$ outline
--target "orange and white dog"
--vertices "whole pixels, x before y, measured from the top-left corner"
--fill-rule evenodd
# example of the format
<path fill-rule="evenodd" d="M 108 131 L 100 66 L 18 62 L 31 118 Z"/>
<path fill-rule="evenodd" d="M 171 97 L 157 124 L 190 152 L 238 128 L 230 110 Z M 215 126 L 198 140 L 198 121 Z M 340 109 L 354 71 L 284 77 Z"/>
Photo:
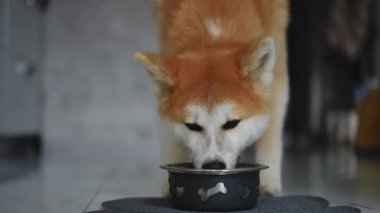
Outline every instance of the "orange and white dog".
<path fill-rule="evenodd" d="M 136 53 L 135 58 L 144 65 L 154 83 L 158 100 L 159 109 L 165 133 L 164 149 L 165 164 L 191 160 L 196 168 L 234 168 L 240 153 L 247 147 L 256 141 L 256 162 L 271 166 L 268 170 L 261 172 L 261 193 L 280 194 L 281 187 L 282 129 L 288 98 L 288 86 L 286 40 L 286 31 L 288 20 L 288 0 L 156 0 L 158 20 L 160 29 L 161 53 Z"/>

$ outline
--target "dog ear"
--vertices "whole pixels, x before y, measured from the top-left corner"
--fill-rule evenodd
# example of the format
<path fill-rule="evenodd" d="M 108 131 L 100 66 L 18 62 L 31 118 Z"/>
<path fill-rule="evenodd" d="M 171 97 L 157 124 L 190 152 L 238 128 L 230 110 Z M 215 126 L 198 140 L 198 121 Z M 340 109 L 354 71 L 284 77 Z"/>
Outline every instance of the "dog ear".
<path fill-rule="evenodd" d="M 174 85 L 173 77 L 172 76 L 167 61 L 167 57 L 164 56 L 159 54 L 149 53 L 137 52 L 134 56 L 136 60 L 142 64 L 153 81 L 155 85 L 155 89 L 158 94 L 160 94 L 168 89 Z"/>
<path fill-rule="evenodd" d="M 266 86 L 271 85 L 273 80 L 273 70 L 275 65 L 276 59 L 276 55 L 275 44 L 273 38 L 269 37 L 264 39 L 257 45 L 249 50 L 245 57 L 241 61 L 241 65 L 243 68 L 243 76 L 254 80 L 258 80 Z"/>

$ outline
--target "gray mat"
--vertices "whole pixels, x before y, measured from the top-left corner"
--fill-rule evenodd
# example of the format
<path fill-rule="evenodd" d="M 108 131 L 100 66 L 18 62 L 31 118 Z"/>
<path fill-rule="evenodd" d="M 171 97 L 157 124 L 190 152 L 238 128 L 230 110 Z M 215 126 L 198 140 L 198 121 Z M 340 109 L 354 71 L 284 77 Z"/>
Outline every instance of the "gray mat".
<path fill-rule="evenodd" d="M 239 213 L 308 213 L 357 213 L 362 212 L 358 209 L 353 207 L 345 206 L 329 207 L 328 201 L 322 198 L 310 196 L 286 196 L 282 197 L 265 197 L 259 198 L 257 207 L 253 209 L 244 211 L 236 211 Z M 178 210 L 173 208 L 169 200 L 164 198 L 126 198 L 122 199 L 109 201 L 102 203 L 103 210 L 98 211 L 95 213 L 168 213 L 182 213 L 187 211 Z"/>

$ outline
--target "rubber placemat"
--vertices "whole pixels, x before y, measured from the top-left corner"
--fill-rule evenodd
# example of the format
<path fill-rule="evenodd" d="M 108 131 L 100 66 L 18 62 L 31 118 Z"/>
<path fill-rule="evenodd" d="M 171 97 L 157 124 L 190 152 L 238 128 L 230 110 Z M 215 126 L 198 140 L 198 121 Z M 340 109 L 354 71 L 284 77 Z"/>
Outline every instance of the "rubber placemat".
<path fill-rule="evenodd" d="M 235 211 L 239 213 L 311 213 L 357 213 L 361 212 L 359 209 L 348 206 L 341 206 L 329 207 L 329 202 L 323 198 L 310 196 L 286 196 L 282 197 L 263 197 L 258 199 L 258 204 L 254 209 L 242 211 Z M 163 198 L 127 198 L 108 201 L 102 203 L 103 210 L 97 211 L 95 213 L 169 213 L 181 213 L 189 211 L 178 210 L 173 208 L 169 199 Z"/>

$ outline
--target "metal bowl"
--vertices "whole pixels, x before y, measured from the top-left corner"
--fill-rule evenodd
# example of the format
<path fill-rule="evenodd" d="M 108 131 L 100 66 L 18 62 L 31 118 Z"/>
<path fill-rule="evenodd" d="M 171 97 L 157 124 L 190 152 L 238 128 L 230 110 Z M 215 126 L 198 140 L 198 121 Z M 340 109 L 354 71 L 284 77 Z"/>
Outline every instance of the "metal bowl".
<path fill-rule="evenodd" d="M 173 205 L 176 209 L 195 211 L 233 211 L 251 209 L 255 207 L 257 202 L 257 198 L 259 194 L 259 171 L 269 167 L 257 164 L 239 163 L 235 169 L 224 169 L 220 170 L 212 169 L 194 169 L 191 163 L 178 163 L 176 164 L 161 165 L 162 169 L 168 170 L 169 174 L 170 193 Z"/>

